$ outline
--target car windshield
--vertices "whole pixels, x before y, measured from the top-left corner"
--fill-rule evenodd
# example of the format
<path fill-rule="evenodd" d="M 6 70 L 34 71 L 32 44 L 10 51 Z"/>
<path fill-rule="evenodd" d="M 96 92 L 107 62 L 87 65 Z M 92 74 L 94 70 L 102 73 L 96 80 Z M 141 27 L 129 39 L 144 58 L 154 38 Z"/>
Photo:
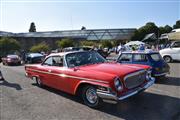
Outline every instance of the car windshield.
<path fill-rule="evenodd" d="M 43 55 L 39 53 L 31 53 L 27 55 L 30 57 L 43 57 Z"/>
<path fill-rule="evenodd" d="M 18 56 L 16 55 L 9 55 L 6 57 L 11 58 L 18 58 Z"/>
<path fill-rule="evenodd" d="M 162 58 L 160 54 L 158 53 L 153 54 L 149 55 L 151 56 L 152 60 L 157 61 L 163 60 L 162 59 Z"/>
<path fill-rule="evenodd" d="M 102 63 L 106 61 L 103 57 L 96 52 L 94 51 L 89 51 L 87 52 L 80 52 L 70 53 L 66 55 L 66 59 L 68 67 L 72 68 L 73 67 L 85 65 L 90 64 Z"/>

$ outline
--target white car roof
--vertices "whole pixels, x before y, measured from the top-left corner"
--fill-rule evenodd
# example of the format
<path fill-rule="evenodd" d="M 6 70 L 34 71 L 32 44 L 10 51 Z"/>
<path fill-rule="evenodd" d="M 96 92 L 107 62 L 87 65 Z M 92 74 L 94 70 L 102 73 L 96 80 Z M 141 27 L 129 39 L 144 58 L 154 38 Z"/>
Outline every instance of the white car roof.
<path fill-rule="evenodd" d="M 155 51 L 151 49 L 147 49 L 145 50 L 130 51 L 125 51 L 121 53 L 129 53 L 134 54 L 138 53 L 143 54 L 156 53 L 160 53 L 157 51 Z"/>

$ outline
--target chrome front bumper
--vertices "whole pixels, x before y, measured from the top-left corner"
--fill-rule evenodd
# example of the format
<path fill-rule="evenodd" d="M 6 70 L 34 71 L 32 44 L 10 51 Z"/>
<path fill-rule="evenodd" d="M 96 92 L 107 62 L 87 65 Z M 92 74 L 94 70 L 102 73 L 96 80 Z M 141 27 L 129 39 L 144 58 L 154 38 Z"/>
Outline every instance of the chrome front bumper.
<path fill-rule="evenodd" d="M 163 72 L 165 73 L 155 74 L 153 75 L 156 77 L 163 76 L 167 74 L 169 74 L 169 72 Z"/>
<path fill-rule="evenodd" d="M 117 102 L 121 100 L 123 100 L 136 94 L 141 92 L 142 91 L 143 91 L 153 85 L 155 81 L 155 80 L 152 76 L 151 80 L 148 80 L 150 81 L 146 83 L 143 87 L 139 87 L 130 91 L 127 92 L 120 96 L 117 96 L 117 94 L 103 92 L 101 91 L 97 91 L 98 96 L 103 99 L 103 101 L 113 102 Z"/>

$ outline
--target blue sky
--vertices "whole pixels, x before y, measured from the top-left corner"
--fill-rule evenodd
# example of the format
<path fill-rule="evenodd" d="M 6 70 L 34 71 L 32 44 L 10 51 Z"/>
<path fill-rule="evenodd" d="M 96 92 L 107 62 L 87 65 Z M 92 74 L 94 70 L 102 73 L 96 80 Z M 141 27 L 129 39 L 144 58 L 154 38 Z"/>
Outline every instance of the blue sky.
<path fill-rule="evenodd" d="M 180 0 L 94 0 L 90 1 L 86 0 L 70 0 L 72 1 L 66 0 L 0 0 L 0 31 L 19 32 L 28 32 L 29 27 L 31 22 L 35 22 L 36 27 L 37 31 L 43 31 L 66 30 L 73 30 L 80 29 L 82 25 L 89 29 L 114 28 L 137 28 L 142 26 L 149 21 L 154 22 L 158 26 L 164 26 L 167 24 L 172 26 L 176 21 L 180 19 Z"/>

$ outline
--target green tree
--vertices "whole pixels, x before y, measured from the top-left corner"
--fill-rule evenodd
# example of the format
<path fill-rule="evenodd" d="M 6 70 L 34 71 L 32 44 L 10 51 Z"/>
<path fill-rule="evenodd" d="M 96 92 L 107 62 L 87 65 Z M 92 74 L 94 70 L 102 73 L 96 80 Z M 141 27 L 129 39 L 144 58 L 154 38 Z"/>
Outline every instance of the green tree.
<path fill-rule="evenodd" d="M 166 31 L 164 27 L 160 26 L 159 29 L 159 33 L 160 35 L 166 33 Z"/>
<path fill-rule="evenodd" d="M 163 27 L 161 27 L 163 26 L 159 27 L 159 36 L 162 34 L 171 32 L 172 31 L 172 27 L 168 25 L 167 25 Z"/>
<path fill-rule="evenodd" d="M 158 35 L 158 27 L 154 24 L 156 23 L 151 22 L 147 22 L 149 23 L 146 23 L 146 25 L 141 27 L 137 30 L 135 32 L 131 39 L 132 40 L 142 40 L 145 36 L 146 35 L 150 33 L 155 33 L 157 37 Z"/>
<path fill-rule="evenodd" d="M 30 49 L 31 52 L 39 52 L 44 51 L 45 52 L 49 51 L 50 48 L 49 47 L 46 43 L 40 43 L 40 44 L 32 46 Z"/>
<path fill-rule="evenodd" d="M 86 30 L 86 28 L 87 27 L 83 26 L 82 25 L 81 30 Z"/>
<path fill-rule="evenodd" d="M 6 37 L 4 37 L 0 39 L 0 56 L 3 56 L 7 54 L 12 53 L 16 51 L 20 50 L 20 43 L 14 39 L 12 38 Z"/>
<path fill-rule="evenodd" d="M 102 47 L 105 48 L 112 48 L 113 45 L 112 44 L 110 40 L 102 40 L 101 43 Z"/>
<path fill-rule="evenodd" d="M 97 46 L 98 42 L 97 44 L 97 41 L 91 41 L 85 40 L 80 42 L 81 46 Z"/>
<path fill-rule="evenodd" d="M 164 28 L 167 34 L 168 33 L 172 31 L 172 27 L 168 25 L 167 24 Z"/>
<path fill-rule="evenodd" d="M 63 48 L 69 47 L 73 47 L 74 45 L 73 40 L 69 38 L 65 38 L 59 41 L 57 41 L 57 43 L 58 47 Z"/>
<path fill-rule="evenodd" d="M 112 40 L 112 46 L 114 46 L 114 47 L 119 45 L 120 43 L 120 41 L 116 40 Z"/>
<path fill-rule="evenodd" d="M 173 25 L 173 29 L 175 29 L 180 28 L 180 20 L 176 21 L 176 23 L 177 24 Z"/>
<path fill-rule="evenodd" d="M 34 22 L 33 21 L 30 25 L 29 32 L 36 32 L 36 27 Z"/>

